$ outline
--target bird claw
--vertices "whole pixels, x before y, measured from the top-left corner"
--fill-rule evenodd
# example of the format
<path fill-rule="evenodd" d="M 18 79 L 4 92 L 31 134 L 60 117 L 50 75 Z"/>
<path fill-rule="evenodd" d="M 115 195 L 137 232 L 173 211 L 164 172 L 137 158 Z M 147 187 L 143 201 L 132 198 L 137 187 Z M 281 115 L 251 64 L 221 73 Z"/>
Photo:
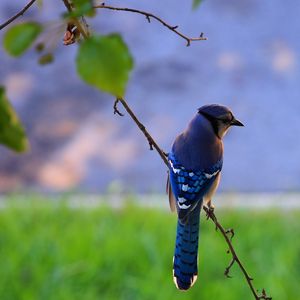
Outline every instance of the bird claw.
<path fill-rule="evenodd" d="M 214 211 L 215 207 L 212 203 L 212 200 L 210 200 L 207 202 L 207 206 L 210 210 Z"/>
<path fill-rule="evenodd" d="M 207 206 L 206 215 L 207 219 L 208 221 L 208 219 L 213 217 L 214 213 L 215 206 L 213 205 L 209 202 Z"/>

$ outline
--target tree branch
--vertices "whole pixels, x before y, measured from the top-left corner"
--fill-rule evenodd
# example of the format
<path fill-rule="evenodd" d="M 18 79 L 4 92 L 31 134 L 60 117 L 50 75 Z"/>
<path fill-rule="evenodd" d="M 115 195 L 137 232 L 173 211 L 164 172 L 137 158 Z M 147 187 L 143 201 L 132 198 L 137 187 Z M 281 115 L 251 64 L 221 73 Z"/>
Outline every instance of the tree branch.
<path fill-rule="evenodd" d="M 229 265 L 225 270 L 224 275 L 225 273 L 225 276 L 229 277 L 229 272 L 234 263 L 237 263 L 243 274 L 255 299 L 257 300 L 262 299 L 270 300 L 273 298 L 268 296 L 267 296 L 264 289 L 262 290 L 262 294 L 258 296 L 258 292 L 255 289 L 252 282 L 253 280 L 248 273 L 243 265 L 236 252 L 234 248 L 231 240 L 235 232 L 231 229 L 229 230 L 225 230 L 224 228 L 219 222 L 213 210 L 208 208 L 204 206 L 203 208 L 206 213 L 208 218 L 212 220 L 216 226 L 216 230 L 220 231 L 224 237 L 229 248 L 229 250 L 232 255 L 232 260 Z M 230 235 L 232 236 L 228 237 L 228 233 L 232 234 Z"/>
<path fill-rule="evenodd" d="M 266 300 L 270 300 L 273 298 L 266 295 L 264 288 L 260 296 L 257 291 L 256 291 L 252 282 L 253 280 L 248 273 L 245 268 L 238 256 L 234 248 L 232 243 L 232 239 L 234 235 L 233 229 L 226 230 L 220 223 L 217 218 L 215 214 L 213 209 L 203 206 L 204 211 L 206 212 L 207 218 L 212 220 L 216 226 L 216 230 L 219 230 L 223 236 L 229 248 L 229 252 L 232 254 L 232 259 L 228 267 L 226 267 L 224 274 L 226 277 L 230 277 L 229 274 L 231 267 L 236 263 L 237 263 L 243 274 L 253 295 L 256 300 L 264 299 Z M 144 125 L 141 123 L 128 105 L 124 98 L 117 98 L 114 104 L 114 112 L 116 112 L 118 102 L 121 102 L 125 109 L 136 124 L 142 132 L 148 141 L 150 145 L 152 145 L 158 153 L 167 167 L 169 168 L 169 164 L 165 154 L 158 145 L 146 129 Z"/>
<path fill-rule="evenodd" d="M 153 150 L 153 148 L 156 150 L 166 165 L 168 166 L 168 161 L 166 157 L 166 153 L 163 152 L 146 129 L 144 125 L 141 123 L 126 102 L 125 99 L 121 98 L 117 98 L 114 104 L 114 112 L 115 114 L 117 110 L 119 115 L 120 113 L 117 109 L 117 103 L 120 102 L 121 102 L 123 106 L 133 120 L 145 136 L 150 146 L 150 150 Z"/>
<path fill-rule="evenodd" d="M 9 19 L 7 21 L 0 25 L 0 30 L 1 30 L 7 26 L 11 23 L 16 19 L 24 14 L 36 1 L 37 0 L 31 0 L 23 9 Z"/>
<path fill-rule="evenodd" d="M 190 46 L 190 43 L 194 41 L 207 40 L 207 38 L 203 36 L 202 32 L 199 37 L 195 38 L 191 38 L 185 35 L 177 30 L 178 26 L 172 26 L 167 23 L 162 19 L 151 13 L 135 9 L 129 8 L 122 8 L 118 7 L 108 6 L 103 3 L 102 5 L 97 5 L 93 8 L 106 9 L 117 11 L 123 11 L 137 13 L 145 16 L 149 23 L 150 23 L 151 19 L 152 18 L 156 20 L 182 38 L 186 40 L 187 43 L 186 46 Z"/>

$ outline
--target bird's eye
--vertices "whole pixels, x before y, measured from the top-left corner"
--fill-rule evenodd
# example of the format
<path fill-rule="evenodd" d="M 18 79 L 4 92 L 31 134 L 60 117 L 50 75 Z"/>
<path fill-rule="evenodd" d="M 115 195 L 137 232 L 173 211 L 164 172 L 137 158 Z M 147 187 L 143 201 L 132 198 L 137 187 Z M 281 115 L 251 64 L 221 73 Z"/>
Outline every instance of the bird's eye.
<path fill-rule="evenodd" d="M 219 120 L 221 121 L 221 122 L 225 124 L 229 123 L 230 122 L 228 118 L 223 118 Z"/>

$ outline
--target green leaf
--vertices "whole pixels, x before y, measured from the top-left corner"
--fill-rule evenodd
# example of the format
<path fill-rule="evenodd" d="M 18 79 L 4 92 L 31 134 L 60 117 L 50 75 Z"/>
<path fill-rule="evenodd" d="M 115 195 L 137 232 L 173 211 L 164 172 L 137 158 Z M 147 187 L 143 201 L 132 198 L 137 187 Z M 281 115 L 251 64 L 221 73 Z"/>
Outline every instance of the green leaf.
<path fill-rule="evenodd" d="M 13 26 L 6 32 L 4 36 L 3 43 L 5 50 L 11 55 L 17 57 L 24 53 L 32 44 L 41 32 L 43 27 L 39 24 L 34 22 L 27 22 L 19 24 Z"/>
<path fill-rule="evenodd" d="M 202 0 L 193 0 L 193 9 L 196 9 L 202 2 Z"/>
<path fill-rule="evenodd" d="M 93 1 L 91 0 L 73 0 L 74 10 L 71 12 L 70 12 L 68 16 L 71 17 L 79 17 L 83 15 L 90 16 L 88 17 L 93 17 L 95 14 L 95 10 L 93 7 Z"/>
<path fill-rule="evenodd" d="M 82 79 L 89 84 L 94 86 L 103 91 L 108 92 L 118 97 L 123 97 L 131 69 L 133 68 L 133 60 L 127 46 L 123 41 L 120 35 L 116 34 L 105 36 L 93 36 L 85 40 L 80 46 L 76 59 L 77 67 L 77 71 Z"/>
<path fill-rule="evenodd" d="M 24 152 L 28 147 L 28 141 L 24 130 L 19 120 L 17 115 L 8 100 L 5 94 L 5 89 L 0 86 L 0 143 L 18 152 Z"/>

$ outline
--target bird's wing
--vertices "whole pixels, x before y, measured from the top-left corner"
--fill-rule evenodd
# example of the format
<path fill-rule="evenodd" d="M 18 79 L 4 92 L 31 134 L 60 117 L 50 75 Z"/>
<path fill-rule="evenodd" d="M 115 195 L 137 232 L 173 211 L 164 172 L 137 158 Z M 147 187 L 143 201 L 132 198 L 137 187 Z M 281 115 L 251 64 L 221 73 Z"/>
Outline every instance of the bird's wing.
<path fill-rule="evenodd" d="M 172 191 L 170 180 L 170 175 L 168 171 L 168 173 L 166 187 L 166 192 L 168 195 L 169 199 L 169 203 L 171 211 L 174 212 L 176 208 L 176 199 Z"/>
<path fill-rule="evenodd" d="M 221 160 L 216 163 L 210 168 L 206 170 L 188 170 L 177 161 L 174 154 L 170 153 L 168 158 L 170 167 L 170 182 L 171 190 L 176 200 L 176 206 L 178 214 L 178 217 L 181 222 L 185 223 L 189 215 L 197 205 L 199 201 L 203 202 L 203 198 L 210 189 L 217 176 L 221 170 L 222 166 L 222 162 Z"/>

